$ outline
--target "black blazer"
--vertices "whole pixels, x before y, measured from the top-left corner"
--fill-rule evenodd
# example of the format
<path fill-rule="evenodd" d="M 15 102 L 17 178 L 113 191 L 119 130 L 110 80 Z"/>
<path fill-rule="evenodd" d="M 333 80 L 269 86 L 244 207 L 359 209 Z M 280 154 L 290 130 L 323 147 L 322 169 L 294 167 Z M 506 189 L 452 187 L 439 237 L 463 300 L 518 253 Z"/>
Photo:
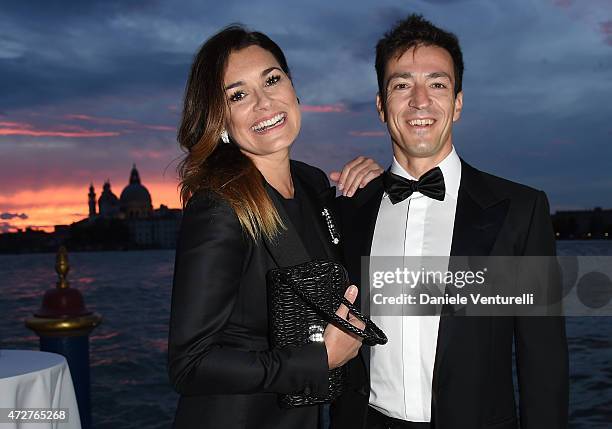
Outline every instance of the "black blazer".
<path fill-rule="evenodd" d="M 521 429 L 551 429 L 568 428 L 568 355 L 564 319 L 560 317 L 455 317 L 443 315 L 440 320 L 432 389 L 432 426 L 437 429 L 518 429 L 512 374 L 512 354 L 514 342 L 519 386 Z M 547 199 L 543 192 L 481 172 L 463 161 L 450 256 L 546 256 L 555 254 L 555 243 Z M 379 176 L 352 199 L 339 199 L 337 206 L 346 265 L 353 283 L 359 284 L 361 273 L 361 256 L 369 256 L 378 212 L 384 190 Z M 359 356 L 348 363 L 350 388 L 332 407 L 332 428 L 364 428 L 369 396 L 369 348 L 363 346 Z"/>
<path fill-rule="evenodd" d="M 243 233 L 236 215 L 227 202 L 209 192 L 198 192 L 189 201 L 184 212 L 176 254 L 170 321 L 168 367 L 170 381 L 180 396 L 173 428 L 204 428 L 301 428 L 316 429 L 318 421 L 318 406 L 295 409 L 281 409 L 277 402 L 278 393 L 310 392 L 325 394 L 328 387 L 328 369 L 326 348 L 322 343 L 314 343 L 298 348 L 271 349 L 268 334 L 268 314 L 266 272 L 280 265 L 278 256 L 283 254 L 283 261 L 305 262 L 298 259 L 305 254 L 295 230 L 271 188 L 266 184 L 267 190 L 288 228 L 278 241 L 278 247 L 273 249 L 263 241 L 255 242 Z M 339 255 L 333 247 L 321 210 L 326 201 L 335 194 L 323 172 L 303 163 L 291 161 L 292 179 L 298 180 L 306 195 L 304 202 L 313 216 L 312 229 L 323 243 L 329 258 L 337 259 Z"/>

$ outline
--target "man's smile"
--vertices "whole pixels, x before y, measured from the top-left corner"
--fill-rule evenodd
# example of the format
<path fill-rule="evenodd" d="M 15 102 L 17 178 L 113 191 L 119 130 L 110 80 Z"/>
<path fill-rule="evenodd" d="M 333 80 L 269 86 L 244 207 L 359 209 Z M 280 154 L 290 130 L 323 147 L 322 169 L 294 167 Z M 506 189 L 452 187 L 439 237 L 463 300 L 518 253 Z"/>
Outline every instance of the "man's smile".
<path fill-rule="evenodd" d="M 432 126 L 436 121 L 435 119 L 431 118 L 421 118 L 419 119 L 413 119 L 406 122 L 412 127 L 419 128 L 424 128 Z"/>

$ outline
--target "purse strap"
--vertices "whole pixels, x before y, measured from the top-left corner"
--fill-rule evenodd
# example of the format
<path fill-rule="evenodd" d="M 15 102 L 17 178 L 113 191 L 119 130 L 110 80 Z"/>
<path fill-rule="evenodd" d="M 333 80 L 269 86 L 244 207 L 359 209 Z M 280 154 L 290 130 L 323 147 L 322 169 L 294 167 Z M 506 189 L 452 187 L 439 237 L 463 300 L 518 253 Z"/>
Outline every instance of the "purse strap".
<path fill-rule="evenodd" d="M 364 344 L 370 346 L 387 344 L 387 338 L 383 331 L 373 322 L 368 318 L 362 315 L 353 304 L 348 301 L 344 296 L 338 296 L 343 304 L 348 308 L 350 313 L 352 313 L 366 325 L 363 330 L 353 325 L 346 320 L 340 317 L 335 313 L 323 308 L 309 297 L 303 290 L 291 282 L 291 287 L 296 294 L 308 304 L 310 305 L 328 321 L 336 326 L 341 328 L 362 338 Z"/>

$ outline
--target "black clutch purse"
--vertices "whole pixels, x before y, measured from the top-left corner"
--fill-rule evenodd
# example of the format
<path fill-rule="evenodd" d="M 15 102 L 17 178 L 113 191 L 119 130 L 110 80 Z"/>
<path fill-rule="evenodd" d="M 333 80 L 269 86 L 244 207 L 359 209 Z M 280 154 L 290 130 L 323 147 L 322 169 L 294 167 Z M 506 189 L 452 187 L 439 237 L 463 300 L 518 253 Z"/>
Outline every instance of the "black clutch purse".
<path fill-rule="evenodd" d="M 344 296 L 345 290 L 349 285 L 348 274 L 343 266 L 332 261 L 318 260 L 289 267 L 273 269 L 268 272 L 268 285 L 271 339 L 272 346 L 281 348 L 290 345 L 302 345 L 312 342 L 322 342 L 324 330 L 328 323 L 332 323 L 339 328 L 363 338 L 363 344 L 370 345 L 385 344 L 387 339 L 384 333 L 370 320 L 362 315 Z M 345 386 L 346 370 L 343 366 L 329 371 L 329 385 L 328 394 L 324 397 L 305 394 L 280 394 L 280 402 L 283 407 L 294 407 L 326 403 L 330 402 L 341 394 Z M 361 330 L 335 314 L 341 303 L 346 305 L 350 312 L 365 323 L 365 328 Z"/>

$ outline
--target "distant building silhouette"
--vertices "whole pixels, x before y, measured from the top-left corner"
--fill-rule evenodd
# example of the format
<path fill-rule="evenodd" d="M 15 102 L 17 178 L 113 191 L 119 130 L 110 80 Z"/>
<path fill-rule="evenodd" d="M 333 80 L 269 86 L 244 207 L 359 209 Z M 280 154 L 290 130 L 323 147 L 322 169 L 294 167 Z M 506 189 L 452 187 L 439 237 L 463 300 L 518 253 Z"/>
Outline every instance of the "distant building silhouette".
<path fill-rule="evenodd" d="M 122 191 L 119 202 L 120 206 L 120 210 L 124 217 L 129 219 L 140 218 L 147 218 L 151 216 L 153 211 L 153 209 L 150 192 L 141 184 L 140 177 L 135 165 L 134 164 L 130 174 L 129 184 Z"/>
<path fill-rule="evenodd" d="M 93 184 L 92 182 L 90 185 L 88 197 L 89 213 L 89 219 L 93 220 L 95 218 L 96 214 L 96 196 Z"/>
<path fill-rule="evenodd" d="M 78 230 L 83 239 L 98 240 L 103 237 L 99 234 L 90 235 L 82 229 L 92 228 L 105 229 L 107 233 L 111 233 L 110 228 L 114 231 L 111 235 L 115 237 L 118 245 L 125 246 L 171 248 L 175 246 L 182 215 L 181 209 L 170 209 L 162 204 L 159 209 L 153 209 L 152 200 L 150 192 L 141 182 L 140 175 L 135 165 L 133 165 L 130 175 L 128 184 L 122 191 L 119 198 L 112 192 L 110 182 L 107 178 L 104 184 L 102 193 L 97 203 L 98 210 L 96 215 L 94 183 L 90 185 L 88 197 L 89 205 L 89 217 L 73 224 L 74 229 Z M 117 232 L 118 228 L 126 228 L 129 237 L 125 238 L 122 234 Z"/>
<path fill-rule="evenodd" d="M 53 234 L 29 228 L 13 233 L 0 234 L 0 253 L 55 252 L 60 244 L 67 245 L 70 250 L 100 250 L 156 248 L 175 248 L 182 216 L 181 209 L 171 209 L 162 204 L 158 209 L 153 209 L 151 194 L 141 181 L 139 172 L 133 164 L 128 181 L 119 198 L 112 192 L 109 179 L 104 182 L 102 192 L 97 202 L 94 184 L 90 183 L 88 195 L 88 217 L 70 225 L 56 225 Z M 556 238 L 560 240 L 585 239 L 612 239 L 612 209 L 597 208 L 589 210 L 557 211 L 552 217 Z"/>
<path fill-rule="evenodd" d="M 558 239 L 608 239 L 612 238 L 612 209 L 604 209 L 597 207 L 593 210 L 558 211 L 552 216 L 555 233 Z"/>
<path fill-rule="evenodd" d="M 120 210 L 119 201 L 116 195 L 112 192 L 111 187 L 110 181 L 107 179 L 104 184 L 102 193 L 98 201 L 99 213 L 101 217 L 106 218 L 114 218 L 119 216 Z"/>
<path fill-rule="evenodd" d="M 158 248 L 175 248 L 182 216 L 181 209 L 171 209 L 162 204 L 158 209 L 153 209 L 151 194 L 141 182 L 140 175 L 134 164 L 129 177 L 129 182 L 123 190 L 119 199 L 112 191 L 109 179 L 105 181 L 101 195 L 97 201 L 94 184 L 90 183 L 88 191 L 88 217 L 68 225 L 56 225 L 53 234 L 29 228 L 12 233 L 0 234 L 0 253 L 56 252 L 59 245 L 66 245 L 69 250 L 120 250 Z"/>

